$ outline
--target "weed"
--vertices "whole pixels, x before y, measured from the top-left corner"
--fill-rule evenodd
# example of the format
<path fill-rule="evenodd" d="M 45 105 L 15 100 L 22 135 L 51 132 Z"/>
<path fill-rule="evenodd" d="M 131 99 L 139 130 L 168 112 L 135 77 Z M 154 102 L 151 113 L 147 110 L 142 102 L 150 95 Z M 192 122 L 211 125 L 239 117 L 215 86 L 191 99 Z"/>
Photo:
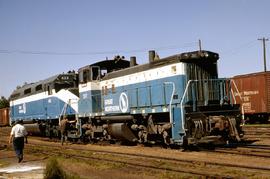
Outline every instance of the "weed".
<path fill-rule="evenodd" d="M 55 158 L 50 158 L 47 163 L 44 175 L 44 179 L 67 179 L 67 176 L 63 169 L 62 169 L 58 163 L 57 159 Z"/>

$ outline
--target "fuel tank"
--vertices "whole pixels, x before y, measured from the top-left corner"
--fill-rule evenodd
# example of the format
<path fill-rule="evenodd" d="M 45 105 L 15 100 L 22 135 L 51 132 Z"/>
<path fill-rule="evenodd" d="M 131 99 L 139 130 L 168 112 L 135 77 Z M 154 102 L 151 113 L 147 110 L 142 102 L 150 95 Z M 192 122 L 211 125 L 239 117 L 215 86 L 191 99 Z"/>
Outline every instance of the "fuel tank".
<path fill-rule="evenodd" d="M 137 138 L 128 126 L 124 123 L 115 123 L 113 124 L 109 124 L 108 127 L 108 133 L 115 138 L 123 140 L 131 141 L 132 142 L 136 142 L 138 139 Z"/>

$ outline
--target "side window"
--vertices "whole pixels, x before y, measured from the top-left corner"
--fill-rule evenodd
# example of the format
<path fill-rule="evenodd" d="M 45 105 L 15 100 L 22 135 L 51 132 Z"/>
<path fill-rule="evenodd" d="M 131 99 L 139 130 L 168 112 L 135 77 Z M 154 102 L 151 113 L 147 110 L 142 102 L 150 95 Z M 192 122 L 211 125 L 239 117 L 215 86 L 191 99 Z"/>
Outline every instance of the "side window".
<path fill-rule="evenodd" d="M 81 83 L 85 83 L 91 81 L 99 80 L 100 78 L 100 68 L 97 66 L 91 66 L 93 67 L 83 69 L 83 70 L 79 72 L 79 82 Z"/>
<path fill-rule="evenodd" d="M 27 88 L 29 89 L 24 90 L 24 94 L 26 95 L 31 93 L 31 88 Z"/>
<path fill-rule="evenodd" d="M 17 93 L 12 95 L 9 97 L 12 99 L 14 99 L 20 96 L 20 93 Z"/>
<path fill-rule="evenodd" d="M 92 80 L 99 80 L 100 78 L 100 68 L 98 67 L 93 66 L 92 69 Z"/>
<path fill-rule="evenodd" d="M 51 95 L 52 93 L 52 89 L 50 85 L 47 86 L 48 95 Z"/>
<path fill-rule="evenodd" d="M 86 83 L 86 82 L 90 81 L 91 77 L 90 79 L 91 75 L 90 77 L 90 69 L 85 69 L 79 72 L 79 82 L 82 83 Z"/>
<path fill-rule="evenodd" d="M 102 69 L 101 71 L 101 75 L 100 75 L 102 79 L 107 73 L 107 69 Z"/>
<path fill-rule="evenodd" d="M 83 72 L 83 82 L 85 83 L 89 81 L 90 77 L 89 69 L 85 70 Z"/>
<path fill-rule="evenodd" d="M 41 85 L 38 85 L 35 87 L 35 91 L 39 91 L 42 90 L 42 84 L 39 84 Z"/>

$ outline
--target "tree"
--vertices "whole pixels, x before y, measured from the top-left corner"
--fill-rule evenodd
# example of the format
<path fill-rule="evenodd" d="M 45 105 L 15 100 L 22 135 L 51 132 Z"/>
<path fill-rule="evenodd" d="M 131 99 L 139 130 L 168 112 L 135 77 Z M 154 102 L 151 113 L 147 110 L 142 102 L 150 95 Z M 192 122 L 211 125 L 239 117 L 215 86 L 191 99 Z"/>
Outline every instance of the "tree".
<path fill-rule="evenodd" d="M 0 109 L 3 108 L 9 107 L 9 101 L 3 96 L 1 96 L 0 103 Z"/>

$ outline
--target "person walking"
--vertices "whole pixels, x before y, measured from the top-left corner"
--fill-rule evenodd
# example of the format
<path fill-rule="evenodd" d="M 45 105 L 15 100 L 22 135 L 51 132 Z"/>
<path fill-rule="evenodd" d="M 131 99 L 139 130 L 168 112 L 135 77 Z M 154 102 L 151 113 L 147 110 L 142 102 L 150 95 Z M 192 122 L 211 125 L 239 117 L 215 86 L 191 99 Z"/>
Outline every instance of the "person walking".
<path fill-rule="evenodd" d="M 9 142 L 10 144 L 13 143 L 13 147 L 15 151 L 16 155 L 18 159 L 18 163 L 19 163 L 23 160 L 23 156 L 24 142 L 27 143 L 27 132 L 24 126 L 23 127 L 23 122 L 24 121 L 20 120 L 16 122 L 16 124 L 12 127 L 10 135 Z"/>

